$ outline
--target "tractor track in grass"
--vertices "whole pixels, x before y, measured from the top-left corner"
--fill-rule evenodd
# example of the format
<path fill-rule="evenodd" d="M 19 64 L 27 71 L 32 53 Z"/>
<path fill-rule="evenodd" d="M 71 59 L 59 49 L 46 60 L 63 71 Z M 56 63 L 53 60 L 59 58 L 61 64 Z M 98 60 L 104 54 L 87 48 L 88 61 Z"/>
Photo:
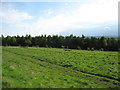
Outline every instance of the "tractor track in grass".
<path fill-rule="evenodd" d="M 91 73 L 83 71 L 81 71 L 69 68 L 65 67 L 61 65 L 56 64 L 49 62 L 46 61 L 41 59 L 38 59 L 33 56 L 28 56 L 20 54 L 13 52 L 12 52 L 8 50 L 4 50 L 6 51 L 20 56 L 24 56 L 27 57 L 38 60 L 42 62 L 56 66 L 57 66 L 67 69 L 67 71 L 70 70 L 68 71 L 76 72 L 80 72 L 84 74 L 87 74 L 89 76 L 95 76 L 108 79 L 113 80 L 120 82 L 120 79 L 112 78 L 114 77 L 105 76 L 98 74 Z M 117 85 L 119 84 L 117 83 L 113 83 Z M 109 81 L 105 80 L 103 80 L 107 82 Z"/>

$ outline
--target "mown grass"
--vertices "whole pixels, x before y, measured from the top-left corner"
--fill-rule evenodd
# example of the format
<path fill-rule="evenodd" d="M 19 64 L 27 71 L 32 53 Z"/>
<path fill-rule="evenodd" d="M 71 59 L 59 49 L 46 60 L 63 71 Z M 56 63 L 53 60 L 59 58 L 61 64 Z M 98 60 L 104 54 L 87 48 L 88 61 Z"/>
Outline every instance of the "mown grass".
<path fill-rule="evenodd" d="M 115 80 L 103 77 L 87 74 L 88 72 L 93 73 L 95 73 L 112 77 L 117 78 L 118 78 L 117 73 L 118 75 L 117 63 L 118 61 L 117 56 L 117 52 L 109 52 L 91 51 L 75 50 L 65 51 L 64 49 L 36 48 L 30 48 L 10 47 L 3 47 L 3 68 L 2 66 L 3 74 L 3 78 L 2 85 L 3 83 L 3 88 L 114 88 L 118 86 L 119 82 Z M 86 72 L 87 73 L 78 72 L 82 70 Z M 112 71 L 110 73 L 109 69 L 110 70 Z"/>
<path fill-rule="evenodd" d="M 20 47 L 16 48 L 10 47 L 8 48 L 3 48 L 3 50 L 7 50 L 11 52 L 26 56 L 30 56 L 30 57 L 38 59 L 55 64 L 71 68 L 76 70 L 83 71 L 90 73 L 98 74 L 111 77 L 116 78 L 118 78 L 118 61 L 119 63 L 118 58 L 118 52 L 110 52 L 98 51 L 94 51 L 78 50 L 74 50 L 66 51 L 63 49 L 44 48 L 18 48 Z"/>

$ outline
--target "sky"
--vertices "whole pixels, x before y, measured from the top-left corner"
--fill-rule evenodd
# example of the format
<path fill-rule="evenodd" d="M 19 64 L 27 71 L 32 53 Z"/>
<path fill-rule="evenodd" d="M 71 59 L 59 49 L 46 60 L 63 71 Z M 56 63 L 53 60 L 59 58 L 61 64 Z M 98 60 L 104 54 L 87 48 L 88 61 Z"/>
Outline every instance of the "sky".
<path fill-rule="evenodd" d="M 18 35 L 24 35 L 29 34 L 33 36 L 36 36 L 44 34 L 49 35 L 68 35 L 72 34 L 77 36 L 81 36 L 83 34 L 86 36 L 118 36 L 118 1 L 120 0 L 81 0 L 81 2 L 34 2 L 2 2 L 0 3 L 2 7 L 1 9 L 0 7 L 0 16 L 1 20 L 0 24 L 0 28 L 2 31 L 1 33 L 6 36 L 7 35 L 13 36 Z"/>

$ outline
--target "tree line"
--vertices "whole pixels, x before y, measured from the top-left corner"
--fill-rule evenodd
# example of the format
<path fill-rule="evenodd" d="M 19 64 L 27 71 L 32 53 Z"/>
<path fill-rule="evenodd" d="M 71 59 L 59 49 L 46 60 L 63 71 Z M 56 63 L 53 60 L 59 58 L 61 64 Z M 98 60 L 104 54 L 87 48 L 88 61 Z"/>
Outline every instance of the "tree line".
<path fill-rule="evenodd" d="M 50 36 L 52 35 L 45 36 L 47 35 L 34 36 L 33 38 L 32 36 L 27 34 L 26 36 L 18 36 L 20 35 L 14 36 L 8 36 L 4 37 L 2 34 L 2 46 L 25 46 L 34 47 L 32 46 L 39 47 L 43 47 L 60 48 L 76 49 L 87 50 L 96 50 L 113 51 L 117 51 L 119 50 L 120 40 L 117 38 L 112 38 L 114 37 L 109 38 L 105 37 L 85 37 L 83 34 L 80 38 L 80 36 L 75 36 L 72 34 L 68 36 L 54 35 Z"/>

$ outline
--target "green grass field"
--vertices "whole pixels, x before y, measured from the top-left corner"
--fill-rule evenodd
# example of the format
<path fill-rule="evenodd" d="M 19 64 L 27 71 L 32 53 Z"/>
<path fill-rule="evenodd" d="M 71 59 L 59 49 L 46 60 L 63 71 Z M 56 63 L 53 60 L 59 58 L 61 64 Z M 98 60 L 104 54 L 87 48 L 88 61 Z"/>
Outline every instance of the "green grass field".
<path fill-rule="evenodd" d="M 120 83 L 118 76 L 119 72 L 118 71 L 118 66 L 120 62 L 119 60 L 118 62 L 118 52 L 97 51 L 76 50 L 49 48 L 38 48 L 32 47 L 28 48 L 16 47 L 3 47 L 2 50 L 3 50 L 2 55 L 2 77 L 2 82 L 3 88 L 118 88 L 118 87 Z"/>

